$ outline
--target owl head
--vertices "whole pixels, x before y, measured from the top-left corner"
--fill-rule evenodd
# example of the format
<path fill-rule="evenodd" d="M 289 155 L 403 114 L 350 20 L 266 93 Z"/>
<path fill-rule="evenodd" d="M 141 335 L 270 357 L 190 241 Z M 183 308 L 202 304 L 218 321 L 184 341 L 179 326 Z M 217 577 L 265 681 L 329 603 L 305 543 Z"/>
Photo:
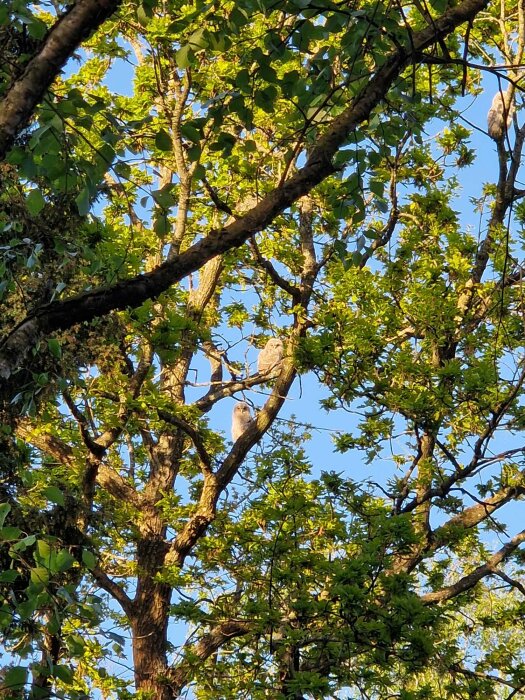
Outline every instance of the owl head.
<path fill-rule="evenodd" d="M 240 402 L 235 405 L 235 406 L 233 410 L 234 414 L 239 417 L 247 417 L 245 416 L 251 417 L 250 409 L 247 403 L 245 402 Z"/>

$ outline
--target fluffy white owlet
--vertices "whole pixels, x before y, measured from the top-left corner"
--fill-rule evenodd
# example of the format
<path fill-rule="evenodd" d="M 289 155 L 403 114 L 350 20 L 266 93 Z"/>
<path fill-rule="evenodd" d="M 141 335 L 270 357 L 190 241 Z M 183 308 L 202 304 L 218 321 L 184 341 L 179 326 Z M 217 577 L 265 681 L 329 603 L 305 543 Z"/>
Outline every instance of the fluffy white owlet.
<path fill-rule="evenodd" d="M 259 354 L 258 359 L 257 366 L 259 374 L 265 374 L 277 370 L 283 359 L 284 349 L 282 340 L 275 338 L 271 338 L 266 344 Z"/>
<path fill-rule="evenodd" d="M 233 441 L 236 442 L 249 426 L 252 419 L 250 409 L 247 403 L 241 402 L 236 404 L 233 410 L 232 419 L 232 425 L 231 432 Z"/>
<path fill-rule="evenodd" d="M 500 140 L 504 135 L 512 122 L 513 104 L 507 104 L 508 99 L 505 94 L 499 90 L 494 97 L 490 108 L 487 117 L 488 133 L 491 138 L 496 141 Z"/>

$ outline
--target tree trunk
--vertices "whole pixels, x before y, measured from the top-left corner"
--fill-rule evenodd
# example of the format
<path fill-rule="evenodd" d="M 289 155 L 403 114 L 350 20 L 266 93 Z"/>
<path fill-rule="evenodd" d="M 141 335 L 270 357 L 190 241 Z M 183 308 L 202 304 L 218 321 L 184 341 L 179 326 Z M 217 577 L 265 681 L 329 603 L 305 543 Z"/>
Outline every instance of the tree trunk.
<path fill-rule="evenodd" d="M 173 700 L 174 696 L 167 682 L 168 669 L 167 650 L 167 633 L 171 595 L 170 585 L 155 583 L 154 576 L 159 567 L 159 562 L 163 562 L 166 551 L 166 544 L 160 539 L 146 539 L 139 542 L 137 559 L 140 571 L 147 572 L 139 576 L 137 591 L 134 603 L 134 610 L 132 622 L 132 642 L 136 690 L 151 693 L 152 700 Z"/>

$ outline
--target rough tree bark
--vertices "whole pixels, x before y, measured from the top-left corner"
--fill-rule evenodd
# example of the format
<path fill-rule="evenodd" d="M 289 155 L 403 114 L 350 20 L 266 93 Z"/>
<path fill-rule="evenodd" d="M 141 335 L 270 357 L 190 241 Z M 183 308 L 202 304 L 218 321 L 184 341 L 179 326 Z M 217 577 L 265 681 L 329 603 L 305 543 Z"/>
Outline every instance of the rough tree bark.
<path fill-rule="evenodd" d="M 0 101 L 0 160 L 4 159 L 16 136 L 27 124 L 37 106 L 67 60 L 85 39 L 114 13 L 121 0 L 78 0 L 50 29 L 35 54 L 25 67 L 24 71 L 10 86 Z"/>

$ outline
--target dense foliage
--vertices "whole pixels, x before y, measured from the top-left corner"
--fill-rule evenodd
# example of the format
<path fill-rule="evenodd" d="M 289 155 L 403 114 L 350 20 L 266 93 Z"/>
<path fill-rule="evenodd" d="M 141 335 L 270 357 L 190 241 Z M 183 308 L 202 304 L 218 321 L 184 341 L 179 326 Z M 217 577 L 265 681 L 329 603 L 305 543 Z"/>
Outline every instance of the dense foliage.
<path fill-rule="evenodd" d="M 78 0 L 74 4 L 5 0 L 0 8 L 0 413 L 0 631 L 4 651 L 0 698 L 248 698 L 477 699 L 525 697 L 523 541 L 519 525 L 525 486 L 523 230 L 521 71 L 525 41 L 525 5 L 514 1 L 250 0 L 243 2 Z M 284 355 L 265 371 L 257 370 L 257 355 L 273 337 L 284 341 Z M 242 400 L 252 416 L 229 439 L 232 411 Z M 484 116 L 495 93 L 488 129 Z"/>

